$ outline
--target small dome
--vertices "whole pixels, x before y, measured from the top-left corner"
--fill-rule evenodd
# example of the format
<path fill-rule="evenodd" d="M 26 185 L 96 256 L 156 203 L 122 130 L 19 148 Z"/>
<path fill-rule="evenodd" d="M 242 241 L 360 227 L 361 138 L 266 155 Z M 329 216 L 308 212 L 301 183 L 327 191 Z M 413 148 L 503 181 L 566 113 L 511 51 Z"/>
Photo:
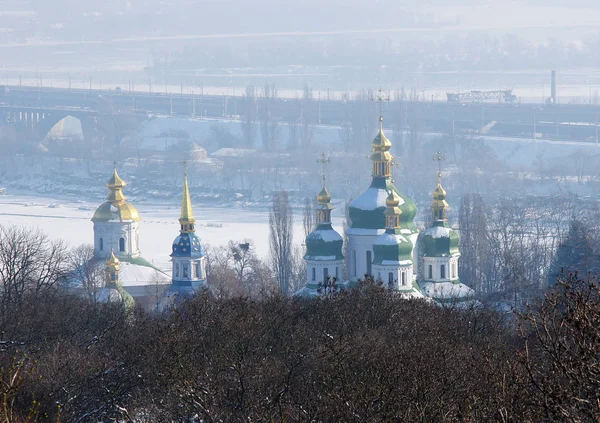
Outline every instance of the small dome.
<path fill-rule="evenodd" d="M 428 228 L 420 234 L 419 238 L 423 249 L 422 251 L 425 256 L 430 257 L 448 257 L 453 256 L 459 253 L 458 245 L 459 243 L 459 234 L 446 225 L 445 221 L 437 221 L 434 225 Z"/>
<path fill-rule="evenodd" d="M 137 210 L 133 205 L 125 201 L 115 204 L 111 203 L 110 201 L 106 201 L 97 208 L 93 216 L 92 221 L 97 222 L 120 221 L 118 222 L 135 221 L 140 221 L 141 219 Z"/>
<path fill-rule="evenodd" d="M 114 255 L 114 251 L 111 251 L 111 254 L 108 260 L 107 259 L 105 270 L 118 272 L 120 269 L 120 262 L 118 258 Z"/>
<path fill-rule="evenodd" d="M 343 240 L 339 233 L 333 229 L 330 223 L 321 223 L 305 239 L 306 251 L 304 258 L 306 260 L 325 260 L 330 261 L 343 259 L 342 249 L 343 245 Z"/>
<path fill-rule="evenodd" d="M 410 240 L 402 235 L 387 231 L 381 235 L 374 241 L 373 246 L 374 259 L 372 264 L 386 265 L 386 263 L 391 265 L 400 262 L 405 262 L 412 261 L 413 244 Z"/>
<path fill-rule="evenodd" d="M 433 199 L 439 201 L 445 200 L 447 194 L 445 190 L 443 188 L 439 182 L 436 188 L 433 192 L 432 195 L 433 195 Z"/>
<path fill-rule="evenodd" d="M 396 193 L 394 189 L 391 189 L 389 193 L 387 198 L 386 199 L 386 206 L 390 208 L 394 208 L 399 206 L 401 200 L 397 193 Z"/>
<path fill-rule="evenodd" d="M 177 236 L 174 241 L 172 245 L 172 252 L 171 257 L 187 257 L 198 258 L 203 257 L 205 253 L 199 238 L 195 233 L 191 232 L 185 232 Z"/>
<path fill-rule="evenodd" d="M 110 304 L 122 304 L 127 311 L 131 311 L 135 306 L 135 302 L 132 296 L 120 286 L 116 288 L 109 288 L 105 287 L 99 290 L 96 295 L 96 301 L 101 303 Z"/>
<path fill-rule="evenodd" d="M 323 187 L 317 197 L 317 201 L 320 203 L 329 203 L 331 200 L 331 195 L 326 188 L 327 187 Z"/>
<path fill-rule="evenodd" d="M 373 151 L 378 152 L 387 152 L 391 148 L 392 144 L 390 140 L 386 137 L 383 131 L 382 125 L 383 119 L 382 117 L 379 118 L 380 126 L 378 134 L 375 137 L 372 142 Z"/>

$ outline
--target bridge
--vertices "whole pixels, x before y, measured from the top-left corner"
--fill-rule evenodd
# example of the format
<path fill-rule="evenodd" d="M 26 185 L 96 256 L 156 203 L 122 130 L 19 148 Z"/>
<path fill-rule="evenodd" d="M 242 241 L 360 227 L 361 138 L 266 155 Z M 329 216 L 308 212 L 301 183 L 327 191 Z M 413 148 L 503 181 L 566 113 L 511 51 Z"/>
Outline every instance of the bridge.
<path fill-rule="evenodd" d="M 151 115 L 165 115 L 186 117 L 237 118 L 249 108 L 244 97 L 176 93 L 138 92 L 118 89 L 98 90 L 9 86 L 0 86 L 0 125 L 13 127 L 19 141 L 41 141 L 54 125 L 66 116 L 72 116 L 80 120 L 85 137 L 93 142 L 99 138 L 118 144 L 123 137 L 133 132 L 141 122 Z M 461 102 L 393 101 L 385 106 L 386 123 L 399 128 L 453 134 L 485 134 L 497 136 L 566 139 L 597 143 L 600 118 L 600 105 L 542 104 L 533 104 L 486 102 L 473 103 Z M 355 117 L 359 113 L 376 116 L 378 106 L 367 100 L 361 102 L 313 99 L 311 105 L 314 109 L 318 108 L 318 123 L 329 125 L 341 125 Z M 272 101 L 272 111 L 279 120 L 285 122 L 298 121 L 302 115 L 302 100 L 278 98 Z M 256 114 L 262 113 L 261 98 L 251 106 L 256 108 Z"/>

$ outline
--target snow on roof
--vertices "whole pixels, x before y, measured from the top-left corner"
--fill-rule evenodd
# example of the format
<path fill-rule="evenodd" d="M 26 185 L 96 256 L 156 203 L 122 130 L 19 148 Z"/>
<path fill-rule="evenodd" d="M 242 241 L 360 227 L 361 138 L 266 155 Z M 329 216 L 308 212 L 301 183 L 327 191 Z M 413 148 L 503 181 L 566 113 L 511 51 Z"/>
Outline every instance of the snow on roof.
<path fill-rule="evenodd" d="M 385 229 L 377 229 L 355 228 L 347 228 L 346 230 L 346 234 L 349 235 L 354 235 L 373 236 L 377 236 L 383 234 L 385 231 Z"/>
<path fill-rule="evenodd" d="M 336 256 L 304 256 L 305 260 L 324 261 L 336 261 Z"/>
<path fill-rule="evenodd" d="M 171 280 L 166 275 L 151 267 L 134 264 L 124 261 L 120 261 L 119 281 L 123 287 L 134 286 L 157 285 L 170 284 Z"/>
<path fill-rule="evenodd" d="M 350 207 L 356 208 L 362 210 L 374 210 L 382 207 L 386 207 L 386 199 L 388 195 L 385 189 L 380 189 L 372 187 L 369 187 L 366 191 L 353 201 L 351 202 Z M 400 205 L 404 204 L 404 200 L 400 197 Z"/>
<path fill-rule="evenodd" d="M 321 239 L 325 242 L 330 242 L 341 241 L 342 239 L 341 235 L 336 231 L 332 229 L 328 229 L 324 230 L 320 230 L 314 231 L 309 236 L 309 239 L 313 233 L 315 237 L 320 235 Z"/>
<path fill-rule="evenodd" d="M 222 148 L 212 153 L 212 156 L 217 157 L 242 157 L 249 156 L 257 152 L 255 149 L 232 148 Z"/>
<path fill-rule="evenodd" d="M 424 235 L 428 235 L 432 237 L 433 238 L 449 238 L 451 229 L 447 227 L 439 226 L 432 226 L 434 227 L 427 228 L 423 233 Z"/>
<path fill-rule="evenodd" d="M 422 282 L 421 287 L 424 294 L 435 299 L 442 300 L 457 299 L 457 300 L 472 296 L 475 292 L 470 288 L 462 283 L 442 282 Z"/>
<path fill-rule="evenodd" d="M 382 260 L 381 264 L 384 266 L 409 266 L 413 264 L 412 260 Z"/>
<path fill-rule="evenodd" d="M 384 233 L 375 240 L 374 245 L 392 246 L 408 242 L 408 241 L 403 235 L 395 234 Z"/>

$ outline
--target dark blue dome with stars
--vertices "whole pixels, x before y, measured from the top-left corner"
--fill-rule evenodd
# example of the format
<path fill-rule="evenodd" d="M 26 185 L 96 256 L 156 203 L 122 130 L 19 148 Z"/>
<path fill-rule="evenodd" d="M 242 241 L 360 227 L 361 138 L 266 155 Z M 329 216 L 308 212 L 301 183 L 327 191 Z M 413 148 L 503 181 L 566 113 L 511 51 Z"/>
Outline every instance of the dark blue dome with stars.
<path fill-rule="evenodd" d="M 198 258 L 203 257 L 205 253 L 200 241 L 199 237 L 193 232 L 180 234 L 174 241 L 172 247 L 172 252 L 171 257 L 187 257 Z"/>

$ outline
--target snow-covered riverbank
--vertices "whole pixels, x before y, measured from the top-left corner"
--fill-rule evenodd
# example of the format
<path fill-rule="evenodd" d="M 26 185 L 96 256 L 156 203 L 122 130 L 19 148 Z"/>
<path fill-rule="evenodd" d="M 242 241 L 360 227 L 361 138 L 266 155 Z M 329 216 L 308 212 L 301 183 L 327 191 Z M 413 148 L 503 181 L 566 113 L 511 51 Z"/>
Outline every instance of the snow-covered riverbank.
<path fill-rule="evenodd" d="M 62 239 L 71 246 L 93 242 L 93 225 L 90 220 L 96 207 L 100 204 L 47 197 L 16 195 L 0 195 L 0 225 L 13 224 L 39 228 L 53 239 Z M 253 241 L 260 256 L 267 257 L 269 248 L 269 238 L 268 211 L 218 207 L 207 207 L 194 202 L 194 211 L 197 221 L 197 231 L 203 243 L 213 246 L 225 245 L 231 240 L 241 240 L 248 238 Z M 158 204 L 154 205 L 148 202 L 143 204 L 135 204 L 142 218 L 140 234 L 141 251 L 144 257 L 161 268 L 168 264 L 172 241 L 177 236 L 179 229 L 178 221 L 180 210 L 177 201 L 172 205 Z M 297 212 L 294 216 L 294 245 L 304 244 L 304 235 L 301 215 Z M 333 219 L 336 230 L 342 231 L 341 210 L 337 209 Z"/>

